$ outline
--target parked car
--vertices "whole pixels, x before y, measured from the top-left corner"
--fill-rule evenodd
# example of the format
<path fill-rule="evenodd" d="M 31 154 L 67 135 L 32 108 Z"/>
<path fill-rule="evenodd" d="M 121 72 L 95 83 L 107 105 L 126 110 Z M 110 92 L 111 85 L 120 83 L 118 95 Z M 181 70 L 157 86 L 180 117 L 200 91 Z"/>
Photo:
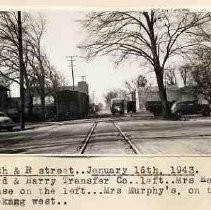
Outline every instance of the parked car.
<path fill-rule="evenodd" d="M 161 116 L 162 114 L 162 106 L 161 101 L 147 101 L 145 105 L 146 110 L 150 112 L 155 116 Z M 173 103 L 173 102 L 168 101 L 169 108 L 170 107 L 171 107 Z"/>
<path fill-rule="evenodd" d="M 5 113 L 1 112 L 0 113 L 0 129 L 5 129 L 9 131 L 12 131 L 14 126 L 15 126 L 15 124 L 10 117 L 6 116 Z"/>
<path fill-rule="evenodd" d="M 180 101 L 176 102 L 172 105 L 171 110 L 172 114 L 177 115 L 175 116 L 185 115 L 198 114 L 202 114 L 204 116 L 209 116 L 210 114 L 210 105 L 208 104 L 201 104 L 196 100 L 194 101 Z"/>

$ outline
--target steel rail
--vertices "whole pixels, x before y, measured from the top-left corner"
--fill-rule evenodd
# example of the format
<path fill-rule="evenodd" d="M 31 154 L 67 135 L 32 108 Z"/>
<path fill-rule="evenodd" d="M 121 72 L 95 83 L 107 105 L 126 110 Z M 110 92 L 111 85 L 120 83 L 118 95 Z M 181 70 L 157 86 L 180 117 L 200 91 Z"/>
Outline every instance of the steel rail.
<path fill-rule="evenodd" d="M 94 123 L 91 128 L 82 145 L 79 150 L 80 154 L 83 154 L 85 150 L 92 135 L 98 123 L 97 121 L 95 122 Z"/>
<path fill-rule="evenodd" d="M 140 154 L 140 152 L 136 145 L 133 143 L 129 137 L 125 135 L 125 134 L 117 124 L 112 120 L 111 121 L 115 127 L 116 127 L 120 134 L 127 143 L 127 145 L 128 143 L 130 147 L 135 154 Z"/>

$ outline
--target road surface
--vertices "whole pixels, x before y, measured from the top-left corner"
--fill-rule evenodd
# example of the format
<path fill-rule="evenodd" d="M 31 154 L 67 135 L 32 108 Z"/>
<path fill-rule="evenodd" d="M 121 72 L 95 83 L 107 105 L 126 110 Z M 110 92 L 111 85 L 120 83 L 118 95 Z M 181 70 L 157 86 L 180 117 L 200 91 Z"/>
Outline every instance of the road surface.
<path fill-rule="evenodd" d="M 100 118 L 58 122 L 53 122 L 30 125 L 28 129 L 24 131 L 4 132 L 0 132 L 0 154 L 75 154 L 105 154 L 103 155 L 120 154 L 122 155 L 129 154 L 211 154 L 211 117 L 201 118 L 203 117 L 194 118 L 184 121 L 168 121 L 138 116 L 115 117 Z"/>

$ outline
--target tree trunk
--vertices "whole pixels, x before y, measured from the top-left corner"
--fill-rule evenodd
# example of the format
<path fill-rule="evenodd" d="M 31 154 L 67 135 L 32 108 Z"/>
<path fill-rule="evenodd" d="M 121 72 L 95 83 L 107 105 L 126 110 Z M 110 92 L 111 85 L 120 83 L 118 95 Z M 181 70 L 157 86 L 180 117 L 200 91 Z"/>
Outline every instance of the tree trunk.
<path fill-rule="evenodd" d="M 41 103 L 41 110 L 42 118 L 41 116 L 42 121 L 44 121 L 46 116 L 44 115 L 46 115 L 45 104 L 45 74 L 44 69 L 42 65 L 42 63 L 40 60 L 41 64 L 41 82 L 40 87 L 41 95 L 40 93 Z"/>
<path fill-rule="evenodd" d="M 161 68 L 157 68 L 159 69 L 155 69 L 157 81 L 158 86 L 159 90 L 159 94 L 162 106 L 162 110 L 163 110 L 162 114 L 164 118 L 168 119 L 171 118 L 171 112 L 170 107 L 168 103 L 166 91 L 166 88 L 164 87 L 163 78 L 163 74 Z"/>
<path fill-rule="evenodd" d="M 41 103 L 41 120 L 44 121 L 45 119 L 45 95 L 43 94 L 42 93 L 40 97 Z"/>

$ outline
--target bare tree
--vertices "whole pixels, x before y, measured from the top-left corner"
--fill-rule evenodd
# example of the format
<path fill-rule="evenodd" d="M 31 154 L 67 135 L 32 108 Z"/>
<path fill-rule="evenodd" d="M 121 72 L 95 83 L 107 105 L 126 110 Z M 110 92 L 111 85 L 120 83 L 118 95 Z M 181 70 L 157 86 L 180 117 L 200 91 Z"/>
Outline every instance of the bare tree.
<path fill-rule="evenodd" d="M 125 86 L 129 94 L 133 94 L 132 93 L 136 92 L 137 86 L 137 79 L 133 79 L 129 81 L 125 81 Z"/>
<path fill-rule="evenodd" d="M 19 75 L 19 69 L 20 69 L 18 60 L 19 56 L 18 49 L 18 33 L 17 18 L 17 14 L 14 12 L 0 12 L 0 72 L 1 76 L 13 81 L 19 83 L 19 79 L 18 81 Z"/>
<path fill-rule="evenodd" d="M 166 69 L 165 76 L 165 84 L 166 82 L 165 86 L 170 86 L 168 87 L 173 86 L 177 84 L 176 74 L 175 73 L 175 69 L 171 68 L 167 68 L 169 69 Z"/>
<path fill-rule="evenodd" d="M 39 19 L 35 19 L 29 16 L 30 25 L 28 26 L 27 37 L 28 37 L 27 42 L 26 40 L 27 44 L 28 49 L 27 49 L 29 64 L 34 73 L 34 78 L 36 82 L 36 89 L 38 94 L 39 94 L 41 102 L 42 116 L 44 120 L 45 117 L 45 99 L 46 93 L 45 91 L 46 87 L 45 83 L 46 77 L 46 73 L 45 66 L 47 65 L 48 59 L 42 49 L 42 41 L 43 35 L 46 29 L 46 23 L 44 19 L 40 15 Z"/>
<path fill-rule="evenodd" d="M 0 59 L 1 63 L 0 70 L 1 75 L 10 80 L 19 84 L 19 74 L 20 68 L 18 60 L 19 60 L 18 47 L 19 46 L 18 41 L 18 35 L 17 12 L 0 12 L 0 47 L 1 45 Z M 38 72 L 40 68 L 35 64 L 35 53 L 32 49 L 40 47 L 38 46 L 39 42 L 35 43 L 35 39 L 38 35 L 37 34 L 41 31 L 38 31 L 39 27 L 35 29 L 34 24 L 38 25 L 35 20 L 28 13 L 24 13 L 22 20 L 22 28 L 24 64 L 24 71 L 25 85 L 27 96 L 29 115 L 32 115 L 33 103 L 34 87 L 37 82 L 35 76 Z M 39 63 L 36 61 L 37 64 Z"/>
<path fill-rule="evenodd" d="M 191 71 L 193 79 L 196 85 L 196 88 L 197 92 L 201 93 L 207 101 L 211 104 L 211 52 L 209 47 L 205 47 L 203 48 L 199 48 L 198 51 L 196 51 L 191 64 L 192 66 L 192 71 Z"/>
<path fill-rule="evenodd" d="M 135 78 L 130 80 L 126 80 L 125 82 L 125 86 L 129 93 L 135 92 L 138 86 L 139 87 L 145 87 L 147 85 L 147 81 L 146 77 L 140 74 L 141 75 L 139 75 Z"/>
<path fill-rule="evenodd" d="M 23 32 L 23 53 L 25 69 L 24 73 L 25 83 L 25 87 L 27 95 L 27 101 L 28 105 L 29 116 L 32 116 L 33 108 L 33 99 L 36 94 L 40 96 L 42 111 L 43 120 L 44 119 L 45 113 L 45 96 L 49 93 L 50 87 L 55 89 L 55 83 L 62 84 L 64 79 L 57 73 L 55 68 L 50 64 L 50 61 L 42 47 L 42 41 L 43 35 L 46 29 L 46 22 L 43 16 L 33 17 L 29 13 L 24 13 L 22 20 L 23 24 L 22 28 Z M 17 16 L 16 12 L 0 12 L 0 75 L 5 78 L 9 80 L 14 82 L 19 83 L 19 72 L 20 68 L 18 60 L 18 49 Z"/>
<path fill-rule="evenodd" d="M 21 16 L 21 12 L 0 12 L 0 49 L 1 47 L 0 54 L 0 73 L 3 78 L 11 82 L 15 82 L 20 84 L 20 100 L 21 108 L 19 109 L 20 113 L 20 117 L 21 129 L 24 129 L 24 123 L 25 99 L 24 77 L 26 76 L 26 67 L 25 63 L 23 59 L 23 38 L 25 34 L 26 15 Z"/>
<path fill-rule="evenodd" d="M 118 90 L 112 90 L 110 91 L 104 95 L 105 101 L 106 104 L 109 105 L 110 105 L 111 101 L 111 99 L 119 97 L 118 96 Z"/>
<path fill-rule="evenodd" d="M 140 75 L 135 78 L 130 80 L 126 80 L 124 84 L 125 84 L 127 95 L 126 93 L 126 97 L 127 99 L 129 94 L 130 95 L 132 100 L 136 100 L 135 98 L 135 94 L 138 88 L 141 87 L 143 88 L 146 87 L 147 83 L 147 79 L 142 75 Z"/>
<path fill-rule="evenodd" d="M 131 56 L 138 58 L 142 58 L 152 66 L 156 76 L 161 101 L 165 117 L 170 117 L 170 108 L 168 105 L 166 91 L 163 80 L 164 72 L 167 61 L 173 56 L 179 54 L 186 53 L 188 49 L 192 48 L 198 44 L 198 41 L 194 42 L 190 38 L 196 34 L 191 33 L 197 26 L 201 26 L 210 21 L 210 13 L 195 12 L 191 12 L 187 10 L 153 10 L 149 11 L 134 12 L 120 11 L 94 12 L 88 14 L 86 19 L 83 22 L 83 26 L 89 31 L 89 38 L 79 47 L 86 50 L 88 59 L 94 58 L 98 55 L 105 55 L 110 54 L 115 56 L 117 64 Z"/>
<path fill-rule="evenodd" d="M 140 87 L 145 88 L 147 84 L 148 81 L 147 81 L 146 77 L 140 74 L 137 79 L 137 83 L 138 87 Z"/>
<path fill-rule="evenodd" d="M 183 65 L 179 68 L 179 70 L 184 86 L 185 87 L 192 84 L 193 83 L 192 72 L 192 65 L 189 61 L 189 63 L 187 63 Z"/>
<path fill-rule="evenodd" d="M 50 64 L 50 62 L 48 62 L 47 67 L 47 73 L 46 78 L 47 76 L 46 83 L 46 95 L 52 95 L 54 98 L 55 102 L 57 102 L 57 94 L 61 87 L 67 85 L 66 82 L 65 78 L 59 73 L 56 71 L 55 67 Z"/>
<path fill-rule="evenodd" d="M 11 80 L 6 78 L 2 76 L 0 76 L 0 85 L 1 85 L 7 88 L 11 85 L 12 81 Z"/>

